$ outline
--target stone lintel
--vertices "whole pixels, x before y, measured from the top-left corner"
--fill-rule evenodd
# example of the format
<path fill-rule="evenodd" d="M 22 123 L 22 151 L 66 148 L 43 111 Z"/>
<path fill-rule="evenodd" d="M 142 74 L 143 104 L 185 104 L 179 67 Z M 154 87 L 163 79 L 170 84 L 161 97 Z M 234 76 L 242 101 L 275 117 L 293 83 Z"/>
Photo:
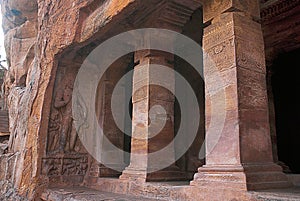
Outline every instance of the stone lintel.
<path fill-rule="evenodd" d="M 146 20 L 144 24 L 144 26 L 149 27 L 160 28 L 172 30 L 181 33 L 184 26 L 189 20 L 195 10 L 201 7 L 201 2 L 198 0 L 166 0 L 161 2 L 161 6 L 154 11 L 151 16 L 151 17 Z"/>

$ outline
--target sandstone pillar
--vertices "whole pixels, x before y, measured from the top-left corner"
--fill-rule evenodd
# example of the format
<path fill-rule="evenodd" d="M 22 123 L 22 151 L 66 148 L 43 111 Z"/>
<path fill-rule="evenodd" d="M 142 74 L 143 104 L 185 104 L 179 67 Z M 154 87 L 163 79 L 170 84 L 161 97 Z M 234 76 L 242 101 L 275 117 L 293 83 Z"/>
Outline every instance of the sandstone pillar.
<path fill-rule="evenodd" d="M 228 0 L 216 1 L 204 1 L 204 22 L 209 26 L 205 27 L 203 42 L 205 55 L 204 62 L 204 74 L 206 89 L 206 125 L 207 129 L 206 144 L 206 165 L 199 169 L 191 184 L 210 189 L 222 188 L 239 190 L 249 190 L 276 187 L 285 187 L 289 185 L 286 176 L 282 173 L 282 169 L 273 162 L 269 123 L 264 48 L 264 44 L 261 26 L 258 22 L 260 13 L 259 0 Z M 221 114 L 225 115 L 221 130 L 215 121 L 220 121 Z"/>
<path fill-rule="evenodd" d="M 186 179 L 186 175 L 175 165 L 175 147 L 166 146 L 173 143 L 174 135 L 174 105 L 175 97 L 168 89 L 151 84 L 152 81 L 162 76 L 160 72 L 156 72 L 152 65 L 166 66 L 174 70 L 174 55 L 153 50 L 145 50 L 135 52 L 135 63 L 139 64 L 134 68 L 133 89 L 133 108 L 131 154 L 130 164 L 121 175 L 120 179 L 124 179 L 137 178 L 146 181 L 181 180 Z M 143 27 L 160 28 L 175 31 L 180 33 L 185 25 L 189 20 L 194 11 L 201 5 L 199 0 L 192 1 L 188 0 L 176 1 L 171 0 L 163 3 L 159 9 L 153 12 L 143 24 Z M 173 47 L 174 40 L 167 36 L 158 35 L 157 37 L 161 39 L 163 45 Z M 168 86 L 175 89 L 175 73 L 164 78 Z M 159 157 L 152 154 L 168 147 Z M 167 167 L 158 171 L 152 171 L 157 169 L 156 164 Z M 164 127 L 160 130 L 161 122 L 165 122 Z M 152 41 L 142 41 L 142 43 L 147 43 Z M 139 88 L 142 84 L 144 86 Z"/>
<path fill-rule="evenodd" d="M 162 154 L 158 157 L 153 156 L 153 154 L 164 149 L 167 145 L 173 141 L 174 135 L 174 95 L 166 88 L 156 85 L 150 83 L 159 76 L 153 66 L 154 65 L 159 65 L 173 69 L 173 62 L 174 56 L 170 54 L 151 50 L 147 50 L 143 51 L 139 51 L 135 53 L 135 63 L 139 63 L 134 67 L 133 84 L 133 95 L 132 99 L 133 103 L 132 135 L 131 148 L 131 158 L 129 167 L 127 167 L 119 179 L 139 179 L 144 181 L 180 180 L 185 179 L 185 174 L 180 172 L 179 168 L 174 165 L 175 161 L 174 147 L 161 152 Z M 175 74 L 168 76 L 165 80 L 171 88 L 175 88 Z M 156 171 L 157 165 L 166 164 L 164 169 Z"/>
<path fill-rule="evenodd" d="M 103 133 L 107 138 L 113 144 L 120 149 L 123 149 L 124 144 L 124 135 L 114 122 L 114 121 L 111 109 L 111 98 L 114 87 L 114 83 L 109 80 L 105 80 L 101 82 L 98 88 L 98 94 L 97 111 L 99 120 L 99 126 L 103 129 Z M 125 165 L 123 156 L 115 152 L 111 147 L 106 145 L 106 143 L 103 143 L 99 151 L 102 157 L 108 164 L 100 164 L 96 162 L 91 166 L 90 175 L 94 177 L 117 177 L 122 173 L 116 170 L 124 169 Z M 120 100 L 124 100 L 123 94 L 119 94 L 120 96 Z M 124 114 L 121 111 L 120 114 Z M 108 165 L 109 167 L 105 166 Z"/>
<path fill-rule="evenodd" d="M 126 100 L 125 95 L 126 97 L 125 89 L 126 91 L 126 83 L 120 80 L 125 74 L 128 67 L 133 61 L 132 56 L 124 56 L 115 61 L 106 72 L 100 81 L 97 91 L 97 111 L 98 121 L 100 126 L 103 130 L 104 136 L 108 139 L 110 143 L 108 143 L 102 139 L 98 140 L 103 143 L 98 146 L 102 148 L 99 150 L 100 158 L 103 160 L 104 164 L 101 164 L 96 162 L 92 164 L 90 174 L 93 177 L 116 177 L 120 176 L 122 171 L 126 168 L 124 155 L 121 151 L 116 151 L 116 146 L 119 150 L 124 150 L 124 138 L 125 134 L 123 133 L 125 125 L 125 107 L 128 107 L 124 103 Z M 113 112 L 116 114 L 114 115 L 120 115 L 118 123 L 114 118 Z M 112 143 L 115 147 L 108 144 Z M 114 92 L 115 89 L 118 92 Z M 112 109 L 114 106 L 114 112 Z"/>

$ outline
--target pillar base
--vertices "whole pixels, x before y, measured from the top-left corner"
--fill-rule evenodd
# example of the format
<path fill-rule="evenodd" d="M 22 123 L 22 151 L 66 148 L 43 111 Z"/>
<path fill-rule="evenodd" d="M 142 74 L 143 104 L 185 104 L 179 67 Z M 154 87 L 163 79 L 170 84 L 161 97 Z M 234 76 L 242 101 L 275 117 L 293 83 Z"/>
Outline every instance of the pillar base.
<path fill-rule="evenodd" d="M 288 180 L 287 176 L 283 173 L 281 167 L 273 163 L 268 163 L 266 164 L 254 164 L 232 165 L 234 166 L 226 165 L 221 165 L 215 166 L 207 165 L 202 167 L 198 169 L 198 173 L 195 174 L 194 179 L 191 183 L 191 185 L 196 186 L 207 188 L 219 188 L 223 189 L 246 190 L 244 191 L 253 190 L 259 190 L 277 188 L 285 188 L 293 186 Z"/>
<path fill-rule="evenodd" d="M 134 180 L 146 182 L 155 181 L 180 181 L 187 180 L 187 176 L 186 173 L 181 171 L 176 165 L 158 171 L 149 173 L 145 170 L 137 170 L 130 167 L 128 167 L 125 169 L 120 177 L 120 179 L 125 180 Z"/>

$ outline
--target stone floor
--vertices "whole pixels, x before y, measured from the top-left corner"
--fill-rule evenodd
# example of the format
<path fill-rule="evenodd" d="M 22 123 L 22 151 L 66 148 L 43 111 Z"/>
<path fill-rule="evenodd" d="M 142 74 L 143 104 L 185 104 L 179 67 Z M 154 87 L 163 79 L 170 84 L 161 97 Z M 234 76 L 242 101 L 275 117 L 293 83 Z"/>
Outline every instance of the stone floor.
<path fill-rule="evenodd" d="M 118 194 L 106 192 L 103 192 L 82 187 L 73 187 L 71 188 L 53 188 L 46 190 L 47 191 L 42 194 L 42 200 L 47 201 L 141 201 L 139 200 L 148 201 L 153 201 L 158 199 L 151 199 L 142 197 L 138 197 L 127 195 Z"/>
<path fill-rule="evenodd" d="M 268 190 L 256 192 L 251 192 L 255 197 L 256 198 L 262 201 L 300 201 L 300 186 L 298 187 L 297 187 L 286 189 L 280 189 Z"/>
<path fill-rule="evenodd" d="M 149 201 L 160 200 L 158 199 L 153 199 L 142 197 L 135 197 L 135 196 L 119 194 L 99 191 L 83 187 L 74 187 L 70 188 L 52 188 L 47 190 L 41 197 L 43 201 L 138 201 L 142 200 L 145 201 Z M 288 189 L 280 189 L 263 191 L 255 192 L 249 192 L 255 200 L 264 201 L 300 201 L 300 187 L 295 187 Z"/>

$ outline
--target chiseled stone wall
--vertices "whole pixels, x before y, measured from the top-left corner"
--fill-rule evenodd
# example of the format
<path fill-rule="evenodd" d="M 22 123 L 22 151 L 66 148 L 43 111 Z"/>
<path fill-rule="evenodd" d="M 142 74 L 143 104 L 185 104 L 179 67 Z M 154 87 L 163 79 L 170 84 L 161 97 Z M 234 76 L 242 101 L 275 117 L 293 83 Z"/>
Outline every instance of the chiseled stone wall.
<path fill-rule="evenodd" d="M 45 152 L 45 148 L 50 108 L 50 103 L 52 95 L 54 82 L 53 76 L 56 72 L 57 62 L 56 58 L 68 47 L 73 44 L 83 42 L 109 22 L 129 4 L 133 3 L 134 0 L 119 1 L 115 0 L 32 0 L 2 0 L 1 4 L 3 16 L 3 25 L 5 36 L 5 45 L 9 67 L 9 73 L 5 79 L 10 121 L 10 129 L 11 135 L 9 143 L 9 153 L 16 157 L 16 161 L 8 171 L 14 177 L 10 181 L 8 186 L 13 187 L 13 191 L 22 196 L 32 199 L 42 191 L 48 180 L 40 175 L 41 169 L 42 157 Z M 6 192 L 1 192 L 7 200 L 12 188 L 2 188 Z M 98 15 L 97 21 L 86 18 L 86 14 L 90 14 Z M 1 156 L 0 163 L 5 165 L 8 156 Z M 8 183 L 6 178 L 0 177 L 1 183 Z M 98 23 L 96 28 L 94 23 Z"/>

